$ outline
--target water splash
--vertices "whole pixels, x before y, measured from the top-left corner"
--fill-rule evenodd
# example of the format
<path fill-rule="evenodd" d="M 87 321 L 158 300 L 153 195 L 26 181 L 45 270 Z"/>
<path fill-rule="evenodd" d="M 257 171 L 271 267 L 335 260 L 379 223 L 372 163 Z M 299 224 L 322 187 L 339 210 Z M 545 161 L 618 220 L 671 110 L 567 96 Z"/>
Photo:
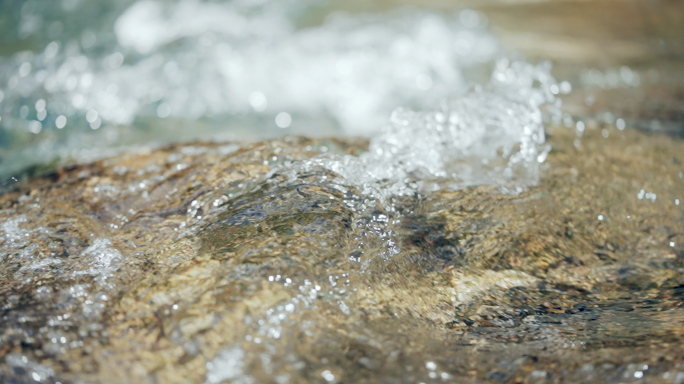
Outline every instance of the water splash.
<path fill-rule="evenodd" d="M 443 104 L 440 110 L 418 112 L 402 109 L 396 110 L 382 132 L 371 140 L 368 152 L 359 156 L 322 154 L 311 159 L 285 163 L 265 176 L 269 196 L 275 196 L 279 185 L 294 185 L 307 182 L 341 192 L 345 206 L 352 212 L 355 246 L 349 255 L 349 263 L 359 265 L 350 272 L 354 276 L 374 271 L 372 265 L 389 261 L 400 253 L 396 231 L 404 216 L 396 197 L 417 197 L 431 189 L 444 187 L 457 189 L 474 185 L 498 185 L 504 192 L 519 192 L 538 181 L 540 164 L 545 160 L 550 148 L 545 142 L 542 107 L 555 101 L 552 87 L 558 87 L 547 62 L 536 66 L 527 63 L 503 61 L 498 62 L 489 84 L 475 89 L 466 95 Z M 293 287 L 292 298 L 270 308 L 251 325 L 245 340 L 260 345 L 266 350 L 261 356 L 289 356 L 296 361 L 296 356 L 288 353 L 288 342 L 280 338 L 302 326 L 302 318 L 322 300 L 347 316 L 357 309 L 348 305 L 359 287 L 354 284 L 338 284 L 339 276 L 330 276 L 326 283 L 319 276 L 298 279 L 277 275 L 268 277 L 269 282 Z M 267 205 L 260 205 L 258 209 L 249 208 L 222 221 L 221 225 L 243 225 L 262 222 L 267 215 L 262 209 Z M 529 275 L 508 275 L 505 283 L 516 287 L 534 279 Z M 264 363 L 265 371 L 270 375 L 284 374 L 287 370 L 280 366 Z M 232 350 L 223 350 L 215 360 L 220 360 Z M 210 370 L 206 382 L 212 382 L 214 373 Z M 429 378 L 437 378 L 437 373 L 430 371 Z M 341 280 L 349 282 L 347 273 Z"/>
<path fill-rule="evenodd" d="M 235 346 L 222 350 L 211 362 L 207 362 L 206 367 L 208 372 L 207 374 L 206 383 L 213 384 L 223 382 L 230 380 L 234 383 L 250 383 L 254 381 L 248 376 L 243 375 L 244 357 L 244 353 L 239 346 Z"/>
<path fill-rule="evenodd" d="M 117 264 L 122 258 L 121 253 L 116 249 L 111 247 L 112 243 L 111 240 L 104 238 L 99 238 L 94 240 L 91 246 L 84 250 L 80 257 L 83 259 L 83 264 L 89 266 L 87 269 L 74 272 L 74 275 L 86 275 L 95 276 L 98 284 L 105 285 L 107 278 L 111 277 L 117 268 Z"/>
<path fill-rule="evenodd" d="M 384 202 L 391 196 L 412 195 L 421 191 L 421 187 L 434 180 L 448 180 L 453 187 L 493 184 L 519 191 L 526 185 L 534 184 L 539 176 L 539 164 L 543 163 L 550 149 L 545 140 L 541 107 L 556 100 L 549 88 L 557 84 L 550 72 L 550 65 L 544 63 L 536 66 L 523 62 L 500 60 L 497 65 L 489 85 L 477 88 L 467 95 L 443 104 L 440 110 L 416 112 L 400 108 L 395 110 L 382 132 L 371 140 L 368 152 L 360 156 L 322 156 L 296 165 L 291 177 L 320 165 L 340 175 L 347 184 L 358 188 L 365 194 Z"/>
<path fill-rule="evenodd" d="M 311 114 L 331 113 L 348 134 L 367 134 L 376 129 L 394 107 L 414 103 L 422 105 L 464 92 L 467 83 L 462 70 L 490 61 L 500 54 L 498 43 L 484 28 L 486 20 L 476 12 L 467 10 L 454 20 L 423 12 L 399 12 L 393 15 L 354 17 L 336 15 L 321 26 L 296 30 L 293 21 L 276 12 L 282 7 L 272 4 L 249 17 L 238 3 L 219 4 L 190 1 L 168 4 L 151 1 L 133 3 L 117 20 L 114 26 L 118 45 L 106 48 L 106 54 L 87 53 L 78 43 L 50 42 L 41 53 L 20 52 L 1 69 L 0 75 L 9 76 L 5 104 L 19 109 L 27 107 L 18 117 L 7 114 L 5 124 L 10 127 L 24 125 L 35 134 L 48 127 L 58 128 L 57 118 L 62 115 L 69 121 L 97 129 L 103 124 L 130 124 L 138 116 L 156 112 L 159 117 L 180 117 L 194 119 L 204 116 L 252 112 L 261 112 L 274 115 L 282 111 Z"/>

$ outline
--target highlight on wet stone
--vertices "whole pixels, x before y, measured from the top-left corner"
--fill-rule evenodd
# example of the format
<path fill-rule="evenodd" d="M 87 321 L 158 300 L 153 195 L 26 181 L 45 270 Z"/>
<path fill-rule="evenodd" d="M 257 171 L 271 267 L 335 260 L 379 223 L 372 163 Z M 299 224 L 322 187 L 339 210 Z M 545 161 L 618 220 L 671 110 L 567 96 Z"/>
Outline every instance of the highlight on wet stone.
<path fill-rule="evenodd" d="M 297 23 L 311 2 L 161 2 L 145 0 L 112 5 L 109 35 L 91 26 L 69 42 L 57 39 L 68 23 L 48 22 L 37 2 L 22 6 L 18 36 L 52 35 L 43 49 L 18 52 L 0 62 L 0 122 L 16 143 L 64 134 L 63 144 L 45 147 L 46 154 L 87 151 L 75 129 L 98 139 L 133 129 L 141 135 L 138 144 L 108 152 L 91 147 L 92 156 L 79 155 L 8 178 L 0 189 L 0 381 L 14 383 L 253 383 L 624 382 L 639 381 L 675 383 L 684 380 L 682 349 L 684 235 L 682 138 L 637 128 L 640 120 L 595 107 L 597 92 L 641 90 L 649 77 L 628 66 L 583 70 L 557 81 L 550 62 L 532 63 L 503 44 L 488 28 L 486 15 L 466 8 L 449 17 L 432 12 L 411 10 L 329 16 L 320 26 L 302 27 Z M 263 140 L 198 140 L 154 145 L 146 135 L 145 118 L 173 129 L 179 118 L 201 125 L 209 117 L 236 119 L 241 115 L 280 135 Z M 336 138 L 317 138 L 312 115 L 333 122 L 340 128 Z M 80 13 L 78 0 L 57 4 L 65 14 Z M 12 158 L 25 166 L 33 163 L 24 154 Z M 308 136 L 289 134 L 305 128 Z"/>

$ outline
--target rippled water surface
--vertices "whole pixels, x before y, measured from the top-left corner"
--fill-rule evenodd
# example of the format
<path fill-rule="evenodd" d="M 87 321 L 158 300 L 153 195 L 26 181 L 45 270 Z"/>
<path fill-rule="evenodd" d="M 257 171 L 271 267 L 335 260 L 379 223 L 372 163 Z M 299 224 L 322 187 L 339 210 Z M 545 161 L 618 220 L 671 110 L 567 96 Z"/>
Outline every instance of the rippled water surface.
<path fill-rule="evenodd" d="M 683 339 L 684 331 L 684 142 L 682 138 L 682 40 L 676 29 L 684 17 L 676 2 L 652 2 L 424 4 L 425 9 L 361 3 L 147 1 L 95 2 L 64 0 L 0 4 L 0 177 L 0 333 L 0 381 L 12 383 L 292 383 L 631 382 L 684 383 Z"/>

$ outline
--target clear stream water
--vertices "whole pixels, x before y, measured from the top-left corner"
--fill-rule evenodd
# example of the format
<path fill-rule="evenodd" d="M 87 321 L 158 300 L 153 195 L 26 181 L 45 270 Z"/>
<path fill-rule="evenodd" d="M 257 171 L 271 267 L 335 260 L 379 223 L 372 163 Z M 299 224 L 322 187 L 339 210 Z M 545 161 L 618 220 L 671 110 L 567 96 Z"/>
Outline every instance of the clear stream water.
<path fill-rule="evenodd" d="M 236 138 L 270 137 L 285 134 L 370 136 L 379 131 L 395 108 L 434 108 L 441 100 L 462 95 L 472 86 L 488 79 L 495 59 L 510 56 L 488 29 L 485 14 L 467 9 L 444 16 L 411 8 L 364 15 L 330 14 L 321 26 L 301 27 L 297 23 L 322 6 L 302 1 L 277 2 L 245 1 L 223 2 L 82 2 L 74 1 L 3 3 L 3 50 L 0 54 L 0 123 L 3 129 L 0 144 L 4 176 L 31 163 L 51 161 L 55 158 L 82 160 L 102 156 L 104 149 L 142 143 L 175 141 L 197 137 Z"/>
<path fill-rule="evenodd" d="M 682 173 L 679 140 L 646 136 L 631 129 L 649 117 L 625 115 L 602 102 L 613 92 L 639 92 L 662 81 L 657 72 L 636 70 L 624 65 L 565 73 L 569 79 L 555 79 L 550 62 L 531 62 L 496 36 L 486 13 L 468 8 L 447 12 L 400 8 L 371 13 L 330 13 L 330 5 L 303 1 L 30 1 L 0 4 L 0 177 L 6 180 L 0 207 L 0 269 L 3 322 L 0 350 L 5 362 L 0 377 L 15 382 L 233 382 L 484 382 L 601 381 L 638 380 L 653 371 L 662 382 L 684 382 L 683 363 L 666 358 L 678 353 L 681 318 Z M 28 166 L 51 167 L 78 163 L 22 185 L 16 180 Z M 648 348 L 656 343 L 663 348 L 648 361 L 637 356 L 621 361 L 619 346 Z M 561 365 L 565 351 L 585 349 L 606 360 L 595 365 L 579 353 Z M 321 23 L 311 23 L 312 14 L 326 14 Z M 677 114 L 664 122 L 678 128 Z M 161 145 L 203 139 L 190 145 Z M 661 369 L 648 364 L 660 357 Z M 652 120 L 644 130 L 658 131 Z"/>

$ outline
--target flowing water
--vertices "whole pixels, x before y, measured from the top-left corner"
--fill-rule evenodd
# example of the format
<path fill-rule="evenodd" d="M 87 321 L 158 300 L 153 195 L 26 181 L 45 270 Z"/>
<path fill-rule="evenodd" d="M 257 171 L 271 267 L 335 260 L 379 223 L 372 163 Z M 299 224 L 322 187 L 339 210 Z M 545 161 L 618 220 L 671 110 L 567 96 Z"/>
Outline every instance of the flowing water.
<path fill-rule="evenodd" d="M 479 9 L 421 10 L 383 5 L 288 2 L 84 2 L 65 0 L 0 5 L 4 37 L 0 63 L 0 148 L 3 182 L 0 197 L 0 380 L 11 383 L 232 383 L 645 382 L 684 383 L 683 339 L 684 335 L 684 179 L 681 102 L 683 44 L 675 30 L 684 13 L 675 2 L 573 5 L 487 3 Z M 605 22 L 617 13 L 630 28 Z"/>

